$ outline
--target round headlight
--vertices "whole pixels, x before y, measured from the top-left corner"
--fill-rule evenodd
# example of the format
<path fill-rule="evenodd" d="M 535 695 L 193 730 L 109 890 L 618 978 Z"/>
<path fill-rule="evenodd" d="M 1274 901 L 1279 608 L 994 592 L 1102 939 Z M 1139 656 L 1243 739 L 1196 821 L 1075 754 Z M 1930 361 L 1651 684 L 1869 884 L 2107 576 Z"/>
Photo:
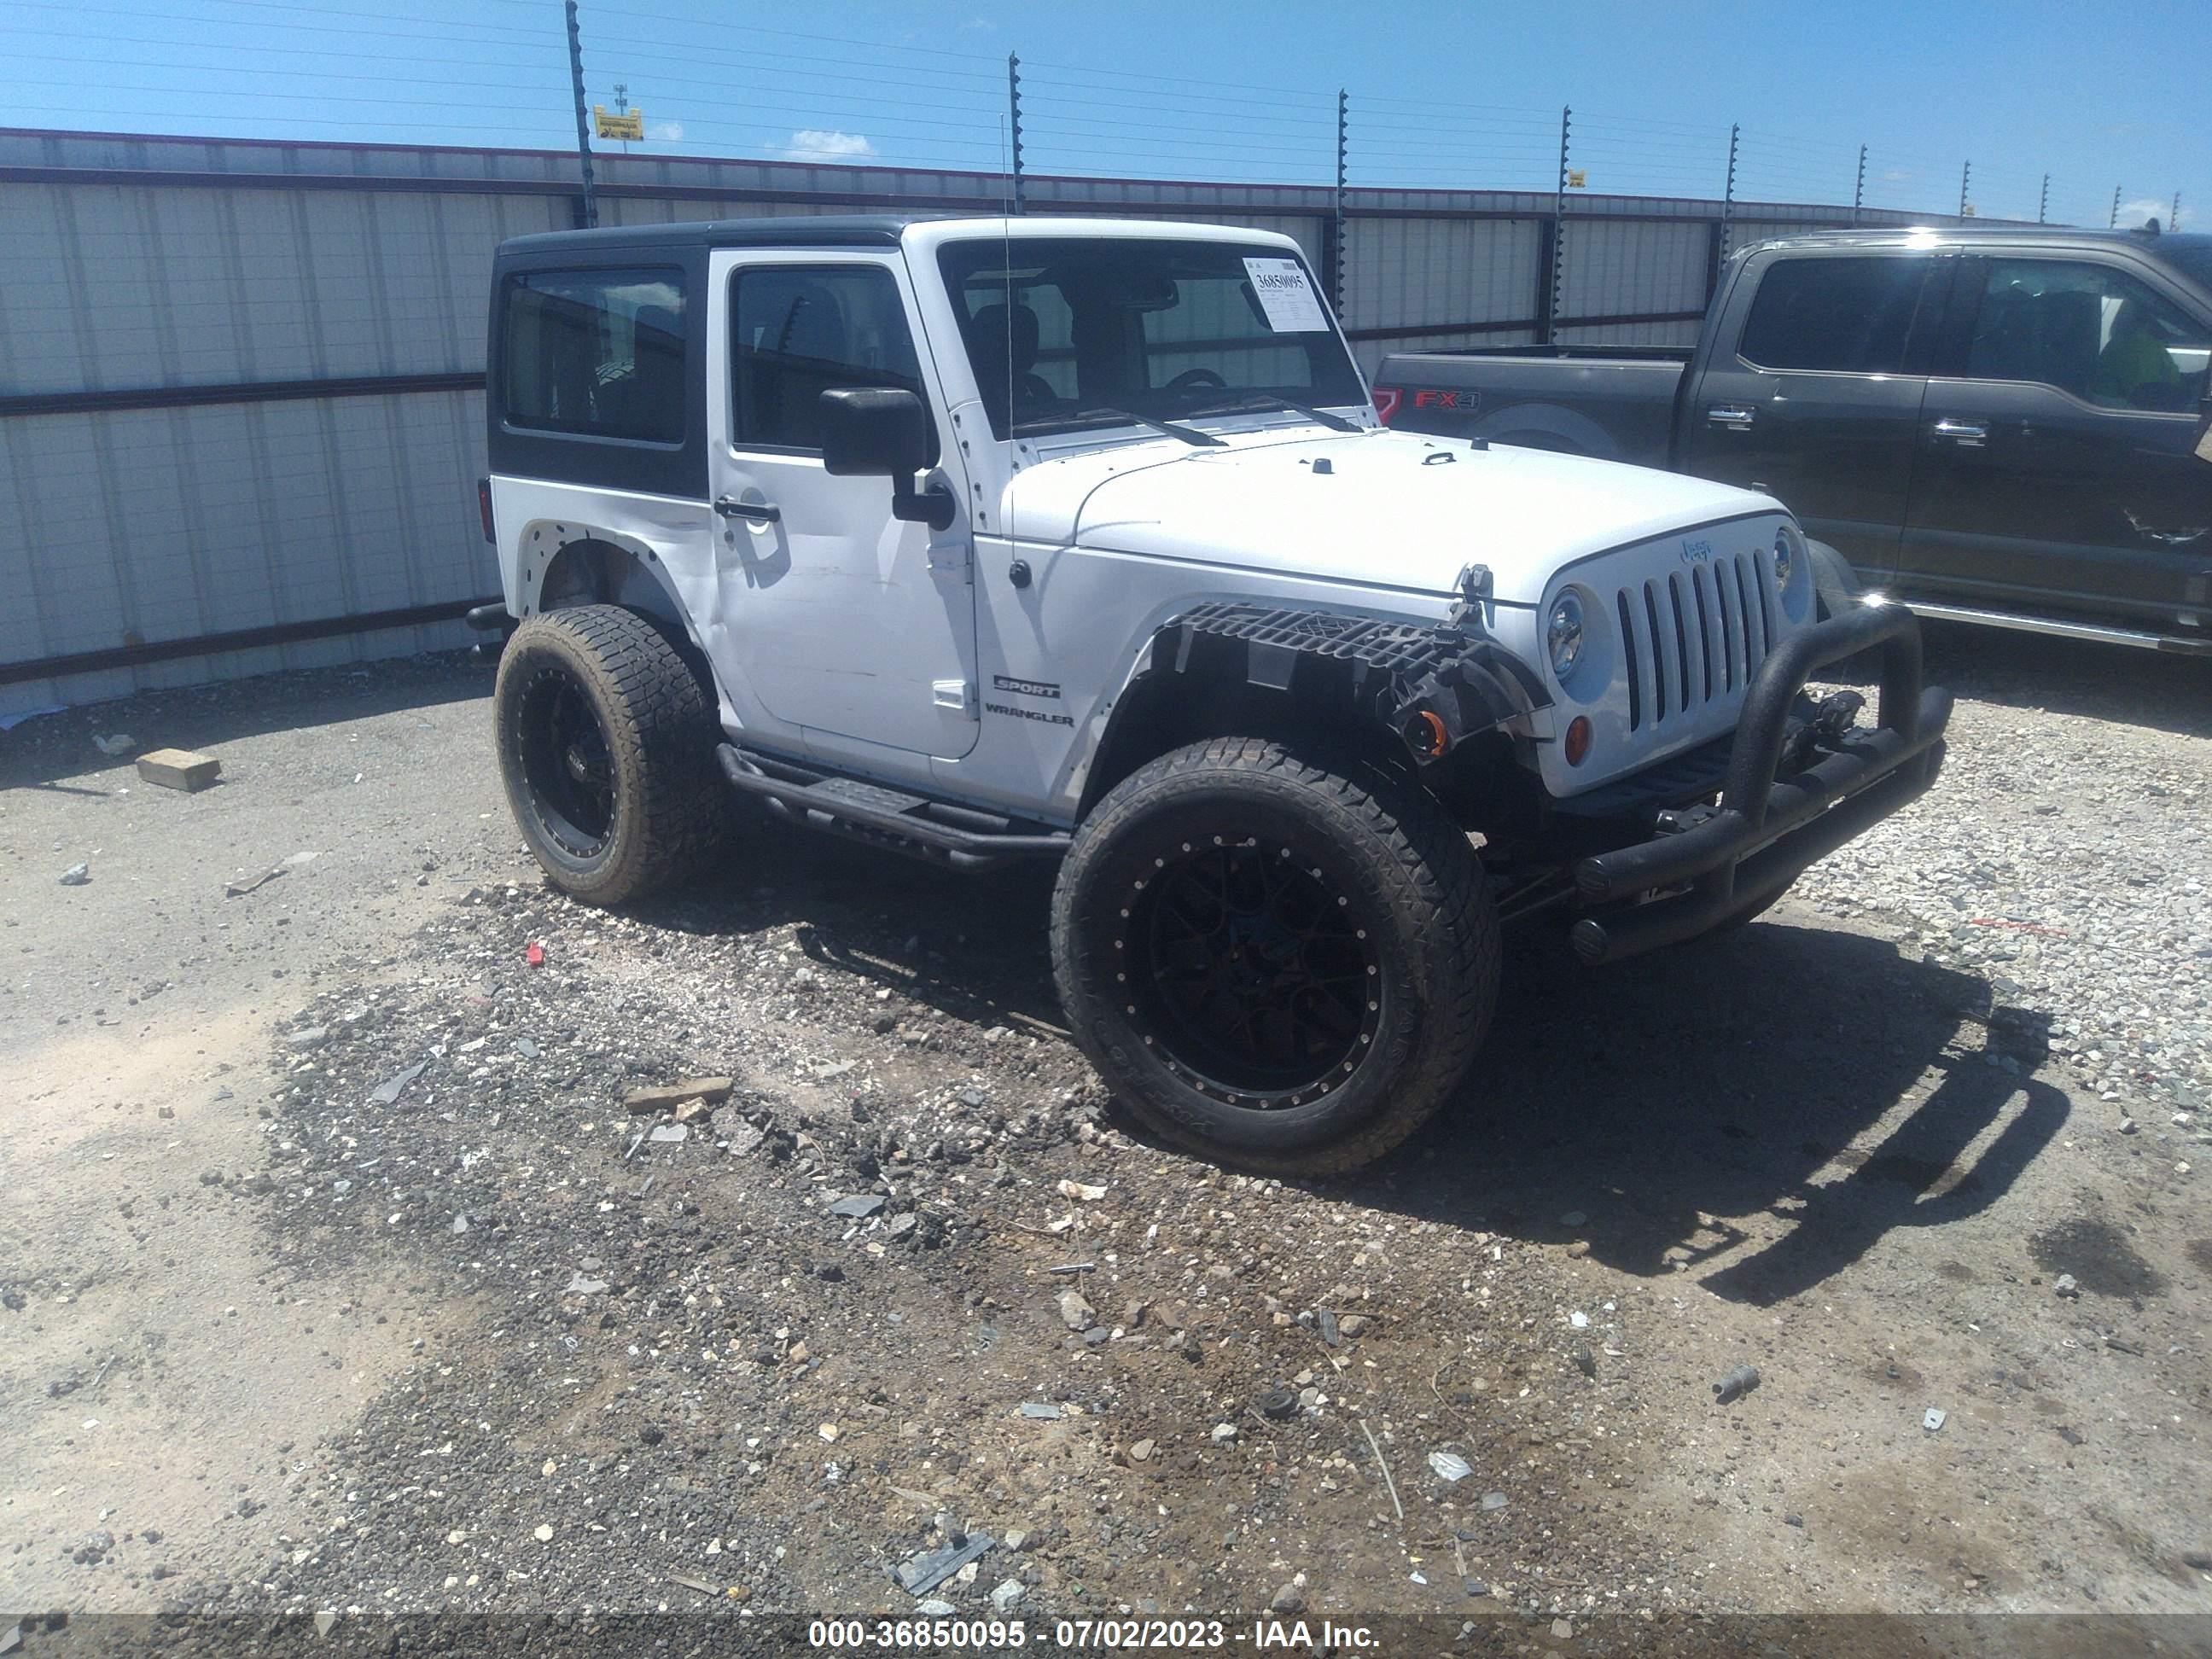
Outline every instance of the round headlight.
<path fill-rule="evenodd" d="M 1563 679 L 1571 672 L 1579 656 L 1584 639 L 1584 613 L 1583 603 L 1571 590 L 1560 595 L 1552 610 L 1547 627 L 1547 643 L 1554 675 Z"/>
<path fill-rule="evenodd" d="M 1772 552 L 1774 579 L 1778 588 L 1786 588 L 1789 585 L 1794 570 L 1797 548 L 1797 538 L 1793 531 L 1786 526 L 1778 532 Z"/>

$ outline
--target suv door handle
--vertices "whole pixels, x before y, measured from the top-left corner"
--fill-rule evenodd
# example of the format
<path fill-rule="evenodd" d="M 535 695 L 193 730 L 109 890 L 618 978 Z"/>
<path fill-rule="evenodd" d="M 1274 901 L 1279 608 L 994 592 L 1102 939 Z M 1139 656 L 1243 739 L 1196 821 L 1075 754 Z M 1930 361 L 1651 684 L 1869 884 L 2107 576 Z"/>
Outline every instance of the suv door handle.
<path fill-rule="evenodd" d="M 781 509 L 774 504 L 763 502 L 757 503 L 740 501 L 728 495 L 722 495 L 714 502 L 714 510 L 722 517 L 741 519 L 757 523 L 778 523 L 781 519 Z"/>
<path fill-rule="evenodd" d="M 1747 405 L 1728 405 L 1716 404 L 1708 407 L 1706 416 L 1709 424 L 1739 430 L 1749 429 L 1755 418 L 1755 410 Z"/>
<path fill-rule="evenodd" d="M 1986 423 L 1943 416 L 1934 422 L 1933 432 L 1936 437 L 1950 439 L 1968 445 L 1980 444 L 1989 434 Z"/>

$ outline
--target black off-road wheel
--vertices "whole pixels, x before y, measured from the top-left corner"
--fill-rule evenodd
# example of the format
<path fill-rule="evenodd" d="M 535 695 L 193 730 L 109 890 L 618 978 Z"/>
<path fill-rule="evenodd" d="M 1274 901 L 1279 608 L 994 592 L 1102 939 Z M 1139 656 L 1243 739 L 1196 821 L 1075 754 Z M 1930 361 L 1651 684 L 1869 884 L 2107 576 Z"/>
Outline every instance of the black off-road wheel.
<path fill-rule="evenodd" d="M 711 760 L 717 734 L 712 704 L 698 672 L 650 620 L 618 606 L 600 605 L 556 610 L 522 621 L 502 652 L 494 696 L 499 762 L 511 809 L 529 848 L 556 886 L 595 906 L 621 905 L 690 872 L 718 836 L 724 804 Z"/>
<path fill-rule="evenodd" d="M 1429 794 L 1395 774 L 1323 764 L 1271 740 L 1226 737 L 1172 751 L 1113 788 L 1078 830 L 1053 895 L 1052 945 L 1056 984 L 1079 1043 L 1125 1108 L 1156 1134 L 1212 1158 L 1265 1174 L 1314 1175 L 1350 1171 L 1382 1156 L 1428 1120 L 1462 1079 L 1483 1037 L 1497 997 L 1501 945 L 1494 912 L 1469 840 Z"/>

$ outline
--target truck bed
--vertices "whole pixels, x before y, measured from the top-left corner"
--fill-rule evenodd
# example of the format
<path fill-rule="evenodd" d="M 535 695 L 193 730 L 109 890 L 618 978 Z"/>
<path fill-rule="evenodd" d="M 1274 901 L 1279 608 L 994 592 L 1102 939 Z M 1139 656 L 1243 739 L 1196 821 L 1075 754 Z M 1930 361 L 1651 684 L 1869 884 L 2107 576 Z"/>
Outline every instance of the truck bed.
<path fill-rule="evenodd" d="M 1692 354 L 1690 348 L 1530 346 L 1476 353 L 1399 353 L 1387 356 L 1375 383 L 1382 403 L 1392 390 L 1399 396 L 1386 418 L 1396 428 L 1578 453 L 1632 464 L 1664 467 L 1671 462 L 1675 404 L 1683 375 Z"/>

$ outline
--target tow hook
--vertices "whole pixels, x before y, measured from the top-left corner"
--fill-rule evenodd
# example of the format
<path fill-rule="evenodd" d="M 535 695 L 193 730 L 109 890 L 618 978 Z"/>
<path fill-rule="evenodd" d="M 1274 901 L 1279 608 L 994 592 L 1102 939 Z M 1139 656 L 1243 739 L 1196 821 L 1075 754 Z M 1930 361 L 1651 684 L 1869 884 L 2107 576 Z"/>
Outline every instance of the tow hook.
<path fill-rule="evenodd" d="M 1844 735 L 1852 728 L 1865 704 L 1865 697 L 1856 691 L 1843 690 L 1828 695 L 1818 706 L 1812 726 L 1819 735 L 1817 740 L 1822 747 L 1832 749 L 1839 745 Z"/>
<path fill-rule="evenodd" d="M 1821 700 L 1808 720 L 1791 733 L 1783 747 L 1777 769 L 1778 775 L 1786 775 L 1801 770 L 1811 763 L 1815 750 L 1832 751 L 1839 748 L 1865 704 L 1865 697 L 1856 691 L 1846 690 L 1832 693 Z"/>
<path fill-rule="evenodd" d="M 1656 814 L 1653 822 L 1654 833 L 1662 836 L 1681 834 L 1702 825 L 1713 817 L 1717 808 L 1711 803 L 1699 803 L 1686 807 L 1663 810 Z"/>

